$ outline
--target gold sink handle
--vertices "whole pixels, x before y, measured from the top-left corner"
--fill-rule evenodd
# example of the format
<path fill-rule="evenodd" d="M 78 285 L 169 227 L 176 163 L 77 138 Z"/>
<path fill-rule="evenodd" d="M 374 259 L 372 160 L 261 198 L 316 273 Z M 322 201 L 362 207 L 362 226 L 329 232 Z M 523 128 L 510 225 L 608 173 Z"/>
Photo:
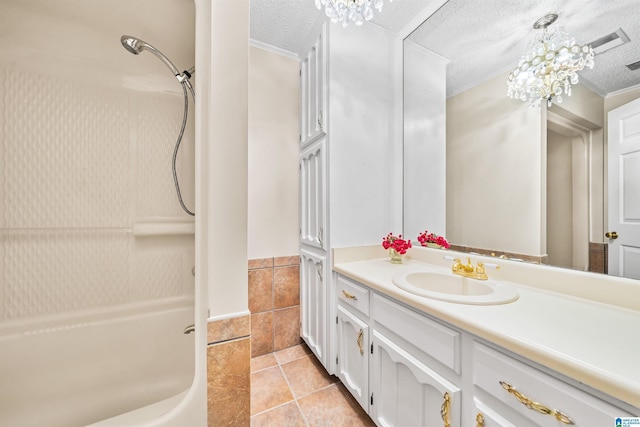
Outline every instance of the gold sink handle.
<path fill-rule="evenodd" d="M 478 262 L 476 267 L 472 264 L 470 257 L 467 257 L 467 264 L 462 264 L 461 258 L 455 258 L 448 256 L 442 257 L 448 260 L 452 260 L 454 263 L 451 268 L 451 270 L 454 274 L 478 280 L 488 280 L 488 277 L 486 273 L 485 267 L 497 269 L 501 268 L 497 264 L 489 263 Z"/>

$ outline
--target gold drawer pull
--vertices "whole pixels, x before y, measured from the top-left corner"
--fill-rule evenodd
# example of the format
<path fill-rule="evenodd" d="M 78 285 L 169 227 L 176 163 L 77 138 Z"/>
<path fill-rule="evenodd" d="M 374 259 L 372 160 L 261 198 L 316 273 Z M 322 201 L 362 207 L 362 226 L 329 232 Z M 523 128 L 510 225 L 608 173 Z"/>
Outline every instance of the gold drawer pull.
<path fill-rule="evenodd" d="M 363 329 L 360 329 L 357 339 L 357 344 L 359 348 L 361 356 L 362 355 L 364 355 L 363 338 Z"/>
<path fill-rule="evenodd" d="M 516 399 L 528 408 L 537 412 L 541 414 L 554 416 L 557 420 L 563 423 L 572 425 L 574 424 L 570 417 L 565 414 L 561 412 L 543 405 L 525 396 L 510 384 L 503 381 L 499 381 L 500 385 L 508 392 L 513 395 Z"/>
<path fill-rule="evenodd" d="M 342 290 L 342 293 L 345 298 L 352 300 L 357 301 L 357 297 L 355 295 L 351 294 L 345 290 Z"/>
<path fill-rule="evenodd" d="M 450 427 L 449 415 L 450 409 L 450 396 L 448 392 L 445 392 L 444 396 L 444 400 L 441 407 L 441 415 L 443 422 L 444 427 Z"/>
<path fill-rule="evenodd" d="M 476 417 L 476 421 L 477 423 L 476 427 L 484 427 L 485 425 L 484 418 L 482 414 L 480 413 L 478 413 Z"/>

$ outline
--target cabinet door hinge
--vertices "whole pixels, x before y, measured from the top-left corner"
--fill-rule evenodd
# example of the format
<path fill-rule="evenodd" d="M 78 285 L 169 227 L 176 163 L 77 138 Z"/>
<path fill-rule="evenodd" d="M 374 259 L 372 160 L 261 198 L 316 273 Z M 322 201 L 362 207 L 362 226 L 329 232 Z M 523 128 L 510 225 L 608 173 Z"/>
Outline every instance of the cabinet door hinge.
<path fill-rule="evenodd" d="M 373 343 L 371 343 L 370 348 L 370 354 L 373 354 L 373 350 L 374 346 L 373 348 Z"/>
<path fill-rule="evenodd" d="M 339 360 L 338 355 L 336 357 L 336 365 L 337 365 Z"/>
<path fill-rule="evenodd" d="M 374 401 L 373 393 L 372 392 L 370 399 L 370 404 L 373 405 Z"/>
<path fill-rule="evenodd" d="M 338 325 L 338 316 L 336 316 L 336 325 Z"/>

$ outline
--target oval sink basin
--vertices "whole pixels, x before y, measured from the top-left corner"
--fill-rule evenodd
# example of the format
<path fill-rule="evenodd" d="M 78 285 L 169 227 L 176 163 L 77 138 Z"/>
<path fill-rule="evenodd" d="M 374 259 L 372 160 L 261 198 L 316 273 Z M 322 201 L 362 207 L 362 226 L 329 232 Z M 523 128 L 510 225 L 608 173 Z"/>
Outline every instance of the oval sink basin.
<path fill-rule="evenodd" d="M 417 295 L 433 299 L 463 304 L 484 305 L 504 304 L 514 301 L 518 298 L 518 293 L 514 288 L 491 280 L 478 280 L 456 275 L 450 272 L 422 271 L 407 272 L 394 276 L 392 280 L 395 285 L 404 290 Z"/>

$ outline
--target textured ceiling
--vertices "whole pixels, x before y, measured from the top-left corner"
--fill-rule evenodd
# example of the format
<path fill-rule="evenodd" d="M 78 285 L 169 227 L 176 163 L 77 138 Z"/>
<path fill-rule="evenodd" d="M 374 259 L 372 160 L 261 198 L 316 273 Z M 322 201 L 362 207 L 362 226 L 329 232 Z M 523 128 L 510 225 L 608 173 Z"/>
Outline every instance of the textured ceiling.
<path fill-rule="evenodd" d="M 582 45 L 622 28 L 629 37 L 631 42 L 596 56 L 594 69 L 580 72 L 581 81 L 602 96 L 640 83 L 640 71 L 630 71 L 623 65 L 640 60 L 640 0 L 529 0 L 525 1 L 505 0 L 450 0 L 409 37 L 451 61 L 448 67 L 448 96 L 461 92 L 489 78 L 509 71 L 516 65 L 536 31 L 531 27 L 537 19 L 549 13 L 560 15 L 554 26 L 562 26 Z M 251 39 L 296 53 L 315 20 L 323 13 L 315 9 L 315 0 L 251 0 Z M 402 29 L 414 17 L 429 4 L 431 0 L 385 0 L 382 13 L 376 15 L 372 22 L 395 33 Z"/>
<path fill-rule="evenodd" d="M 105 81 L 145 90 L 179 92 L 179 85 L 157 59 L 150 55 L 132 56 L 121 47 L 119 40 L 121 34 L 129 34 L 143 39 L 161 50 L 180 69 L 190 68 L 194 62 L 194 34 L 195 8 L 192 0 L 0 0 L 0 60 L 9 63 L 31 64 L 35 67 L 46 66 L 79 80 L 98 76 Z M 640 60 L 640 0 L 450 0 L 411 36 L 424 46 L 451 60 L 448 70 L 448 94 L 456 93 L 490 77 L 505 72 L 515 66 L 535 32 L 532 28 L 533 21 L 548 13 L 557 13 L 560 19 L 553 25 L 563 26 L 581 43 L 590 42 L 621 27 L 631 39 L 630 43 L 596 56 L 595 69 L 581 72 L 582 81 L 602 95 L 640 84 L 640 71 L 630 71 L 623 65 Z M 325 13 L 316 9 L 314 0 L 251 0 L 251 39 L 297 54 L 314 22 Z M 376 13 L 372 23 L 396 33 L 402 29 L 433 0 L 386 0 L 381 14 Z"/>
<path fill-rule="evenodd" d="M 325 16 L 323 11 L 318 10 L 315 5 L 315 0 L 251 0 L 251 29 L 250 36 L 254 40 L 297 54 L 307 34 L 320 15 Z M 381 15 L 376 10 L 372 22 L 384 28 L 396 32 L 403 28 L 418 11 L 422 10 L 430 0 L 397 0 L 393 1 L 385 0 L 384 2 Z"/>
<path fill-rule="evenodd" d="M 582 82 L 602 96 L 640 83 L 640 71 L 631 71 L 624 65 L 640 60 L 640 2 L 636 0 L 597 1 L 573 0 L 538 0 L 534 2 L 485 0 L 466 1 L 462 0 L 450 0 L 413 33 L 410 38 L 451 61 L 447 71 L 447 95 L 451 96 L 493 76 L 512 70 L 526 50 L 529 40 L 538 32 L 531 27 L 537 19 L 549 13 L 556 13 L 560 18 L 551 26 L 562 26 L 581 44 L 589 43 L 620 28 L 629 36 L 631 42 L 595 56 L 594 70 L 586 69 L 579 74 Z"/>

